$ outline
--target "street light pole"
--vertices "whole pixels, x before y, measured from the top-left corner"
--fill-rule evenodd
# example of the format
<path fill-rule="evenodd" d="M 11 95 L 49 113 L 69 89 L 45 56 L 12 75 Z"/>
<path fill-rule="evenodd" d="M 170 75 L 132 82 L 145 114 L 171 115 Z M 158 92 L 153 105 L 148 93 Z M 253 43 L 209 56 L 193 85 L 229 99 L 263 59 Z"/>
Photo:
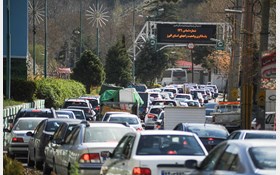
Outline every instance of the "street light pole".
<path fill-rule="evenodd" d="M 11 41 L 10 24 L 10 0 L 7 0 L 7 47 L 6 64 L 6 99 L 10 99 L 10 95 L 11 81 Z"/>
<path fill-rule="evenodd" d="M 36 73 L 36 50 L 35 46 L 36 38 L 35 39 L 36 35 L 36 31 L 35 20 L 35 0 L 33 0 L 33 5 L 32 3 L 33 9 L 31 10 L 33 10 L 32 14 L 33 12 L 33 74 L 35 77 Z"/>
<path fill-rule="evenodd" d="M 135 0 L 133 0 L 133 60 L 132 73 L 133 83 L 135 83 L 135 63 L 136 59 L 135 52 L 136 52 L 135 49 Z"/>
<path fill-rule="evenodd" d="M 44 53 L 45 51 L 44 56 L 44 78 L 48 77 L 47 76 L 47 0 L 45 0 L 45 49 Z"/>
<path fill-rule="evenodd" d="M 96 29 L 97 35 L 97 39 L 96 37 L 97 41 L 97 46 L 96 51 L 97 49 L 97 55 L 99 59 L 99 27 L 97 23 L 96 27 L 97 25 L 97 31 Z M 99 13 L 99 7 L 100 9 L 99 4 L 99 0 L 96 0 L 96 8 Z"/>
<path fill-rule="evenodd" d="M 80 0 L 80 45 L 79 56 L 81 60 L 82 48 L 82 0 Z"/>

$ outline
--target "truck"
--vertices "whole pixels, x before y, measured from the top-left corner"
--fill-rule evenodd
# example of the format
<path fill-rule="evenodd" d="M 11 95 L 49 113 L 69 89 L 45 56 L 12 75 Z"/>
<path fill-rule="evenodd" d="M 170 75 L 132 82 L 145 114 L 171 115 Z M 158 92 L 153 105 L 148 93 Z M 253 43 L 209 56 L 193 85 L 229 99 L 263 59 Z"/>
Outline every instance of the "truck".
<path fill-rule="evenodd" d="M 205 123 L 205 108 L 203 107 L 190 107 L 176 106 L 172 107 L 166 106 L 164 110 L 165 112 L 164 118 L 164 122 L 163 127 L 164 125 L 164 130 L 173 130 L 174 127 L 179 123 L 186 123 L 184 122 L 191 123 Z"/>
<path fill-rule="evenodd" d="M 212 119 L 212 123 L 215 124 L 219 124 L 225 126 L 229 132 L 231 132 L 238 129 L 241 129 L 241 111 L 240 102 L 236 101 L 237 102 L 219 102 L 219 103 L 215 108 L 214 112 L 211 113 Z"/>

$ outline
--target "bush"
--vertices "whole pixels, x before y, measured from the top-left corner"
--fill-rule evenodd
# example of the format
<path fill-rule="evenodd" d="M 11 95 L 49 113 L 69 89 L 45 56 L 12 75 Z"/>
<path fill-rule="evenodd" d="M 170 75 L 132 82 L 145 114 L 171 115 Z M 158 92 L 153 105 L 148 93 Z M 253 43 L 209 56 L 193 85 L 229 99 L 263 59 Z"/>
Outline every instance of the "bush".
<path fill-rule="evenodd" d="M 6 175 L 24 175 L 24 169 L 23 165 L 19 161 L 11 159 L 12 158 L 7 157 L 7 155 L 4 155 L 3 160 L 3 174 Z"/>
<path fill-rule="evenodd" d="M 40 99 L 45 99 L 45 107 L 49 108 L 51 107 L 58 108 L 62 106 L 66 98 L 78 97 L 82 95 L 86 92 L 84 85 L 76 81 L 72 80 L 59 79 L 51 78 L 47 78 L 45 79 L 35 80 L 36 88 L 35 96 Z"/>
<path fill-rule="evenodd" d="M 17 101 L 21 101 L 30 102 L 34 100 L 34 95 L 33 97 L 35 90 L 35 85 L 34 81 L 29 81 L 21 79 L 16 79 L 18 80 L 11 80 L 11 87 L 10 91 L 11 95 L 11 98 Z M 5 87 L 6 86 L 6 82 L 4 82 L 3 86 Z M 4 87 L 4 94 L 5 94 L 6 90 Z"/>

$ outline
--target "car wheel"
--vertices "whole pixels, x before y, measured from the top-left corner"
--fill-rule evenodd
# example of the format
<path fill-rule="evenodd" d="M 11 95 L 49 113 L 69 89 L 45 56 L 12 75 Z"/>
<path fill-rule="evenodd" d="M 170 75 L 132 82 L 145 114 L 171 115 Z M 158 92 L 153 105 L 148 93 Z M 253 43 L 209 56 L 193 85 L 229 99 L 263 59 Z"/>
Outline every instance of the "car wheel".
<path fill-rule="evenodd" d="M 28 152 L 27 165 L 27 166 L 32 167 L 34 167 L 34 161 L 31 160 L 29 152 Z"/>
<path fill-rule="evenodd" d="M 50 175 L 51 173 L 51 169 L 46 162 L 44 162 L 43 171 L 43 175 Z"/>

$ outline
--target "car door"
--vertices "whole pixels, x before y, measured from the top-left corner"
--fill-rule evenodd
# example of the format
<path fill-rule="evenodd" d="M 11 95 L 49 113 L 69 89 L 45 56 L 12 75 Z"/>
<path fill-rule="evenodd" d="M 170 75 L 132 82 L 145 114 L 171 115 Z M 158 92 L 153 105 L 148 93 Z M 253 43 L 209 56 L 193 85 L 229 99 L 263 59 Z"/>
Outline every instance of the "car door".
<path fill-rule="evenodd" d="M 54 159 L 55 168 L 58 174 L 67 174 L 68 161 L 68 157 L 69 149 L 74 142 L 74 138 L 76 137 L 78 132 L 80 131 L 80 127 L 77 127 L 73 129 L 65 139 L 64 143 L 63 141 L 61 145 L 61 146 L 56 149 Z"/>
<path fill-rule="evenodd" d="M 33 149 L 34 156 L 34 160 L 38 159 L 37 158 L 37 153 L 38 155 L 40 150 L 39 150 L 42 140 L 42 138 L 44 134 L 43 132 L 45 127 L 48 120 L 44 120 L 44 122 L 41 122 L 37 129 L 37 130 L 34 131 L 34 138 L 33 136 L 34 142 L 34 151 Z"/>
<path fill-rule="evenodd" d="M 115 148 L 110 160 L 108 161 L 111 163 L 107 164 L 108 168 L 108 174 L 119 174 L 126 175 L 131 174 L 131 171 L 129 166 L 128 168 L 128 164 L 130 160 L 132 149 L 133 143 L 135 139 L 135 136 L 130 134 L 127 134 L 122 138 L 116 148 Z"/>

